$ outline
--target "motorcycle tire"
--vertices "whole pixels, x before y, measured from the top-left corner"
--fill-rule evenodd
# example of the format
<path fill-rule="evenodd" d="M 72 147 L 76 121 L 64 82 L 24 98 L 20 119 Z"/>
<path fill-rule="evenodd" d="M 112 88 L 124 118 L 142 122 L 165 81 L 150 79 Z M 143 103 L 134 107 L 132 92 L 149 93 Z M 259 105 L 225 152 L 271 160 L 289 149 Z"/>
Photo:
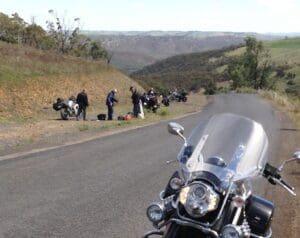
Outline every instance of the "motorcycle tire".
<path fill-rule="evenodd" d="M 170 104 L 169 102 L 165 102 L 164 104 L 167 108 Z"/>
<path fill-rule="evenodd" d="M 62 120 L 68 120 L 69 118 L 69 114 L 67 110 L 61 110 L 61 116 Z"/>
<path fill-rule="evenodd" d="M 187 97 L 183 97 L 182 101 L 185 102 L 187 101 Z"/>

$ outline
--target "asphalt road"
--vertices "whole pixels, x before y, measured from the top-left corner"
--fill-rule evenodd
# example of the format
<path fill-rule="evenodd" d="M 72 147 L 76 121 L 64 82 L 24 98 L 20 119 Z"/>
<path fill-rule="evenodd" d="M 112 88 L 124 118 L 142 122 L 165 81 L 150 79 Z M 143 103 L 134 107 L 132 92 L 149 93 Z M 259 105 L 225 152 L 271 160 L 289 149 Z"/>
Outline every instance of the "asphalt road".
<path fill-rule="evenodd" d="M 151 226 L 146 217 L 145 212 L 147 205 L 157 198 L 157 194 L 163 189 L 170 175 L 178 167 L 178 163 L 166 164 L 167 160 L 176 158 L 182 143 L 180 139 L 167 133 L 167 121 L 159 124 L 105 137 L 78 145 L 66 147 L 6 161 L 0 162 L 0 237 L 31 237 L 71 237 L 130 238 L 139 237 Z M 270 140 L 271 158 L 275 158 L 280 124 L 272 107 L 262 100 L 253 96 L 228 94 L 215 97 L 213 101 L 200 113 L 178 120 L 186 129 L 186 136 L 201 121 L 216 113 L 231 112 L 249 117 L 263 124 Z M 258 189 L 263 192 L 264 184 Z"/>

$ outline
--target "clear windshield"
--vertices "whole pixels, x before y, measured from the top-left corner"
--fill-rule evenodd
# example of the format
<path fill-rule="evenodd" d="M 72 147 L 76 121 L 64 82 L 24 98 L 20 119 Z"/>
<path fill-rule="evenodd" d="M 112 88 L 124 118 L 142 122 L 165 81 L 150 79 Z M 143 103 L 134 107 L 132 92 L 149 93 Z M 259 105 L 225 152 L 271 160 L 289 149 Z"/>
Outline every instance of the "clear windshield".
<path fill-rule="evenodd" d="M 192 179 L 199 171 L 207 171 L 212 173 L 217 176 L 220 180 L 225 182 L 233 178 L 234 181 L 240 180 L 246 178 L 257 176 L 260 171 L 266 162 L 266 152 L 268 145 L 268 139 L 261 125 L 253 120 L 233 114 L 226 113 L 224 114 L 218 114 L 214 116 L 208 121 L 201 124 L 195 128 L 188 140 L 187 145 L 182 148 L 178 158 L 181 164 L 182 169 L 187 179 Z"/>

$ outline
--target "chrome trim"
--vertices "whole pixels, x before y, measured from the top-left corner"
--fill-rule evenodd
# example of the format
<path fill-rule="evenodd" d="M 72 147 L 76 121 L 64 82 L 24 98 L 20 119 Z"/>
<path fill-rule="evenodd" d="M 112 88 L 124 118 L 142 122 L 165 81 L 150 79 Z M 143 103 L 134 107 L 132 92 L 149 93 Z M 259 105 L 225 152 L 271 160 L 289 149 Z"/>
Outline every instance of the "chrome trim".
<path fill-rule="evenodd" d="M 240 208 L 237 208 L 237 210 L 232 222 L 233 225 L 236 226 L 237 226 L 237 224 L 240 218 L 241 214 L 243 208 L 242 207 L 238 207 Z"/>
<path fill-rule="evenodd" d="M 220 238 L 220 237 L 217 232 L 209 228 L 204 227 L 200 225 L 196 224 L 192 222 L 189 222 L 174 218 L 171 218 L 170 221 L 182 226 L 187 226 L 195 228 L 203 232 L 203 233 L 211 235 L 214 238 Z"/>
<path fill-rule="evenodd" d="M 184 221 L 189 222 L 205 227 L 210 227 L 210 225 L 211 224 L 207 223 L 198 222 L 192 219 L 190 219 L 181 215 L 179 210 L 178 203 L 177 201 L 176 213 L 177 212 L 178 217 Z"/>
<path fill-rule="evenodd" d="M 163 236 L 164 232 L 160 230 L 153 230 L 155 231 L 150 231 L 146 233 L 141 237 L 143 238 L 147 238 L 152 235 L 159 235 Z"/>
<path fill-rule="evenodd" d="M 165 193 L 165 190 L 162 190 L 159 194 L 159 199 L 162 201 L 165 199 L 163 198 Z"/>
<path fill-rule="evenodd" d="M 260 236 L 252 233 L 251 232 L 250 237 L 255 238 L 271 238 L 272 236 L 272 231 L 271 227 L 268 231 L 268 234 L 265 236 Z"/>
<path fill-rule="evenodd" d="M 211 227 L 215 225 L 216 223 L 221 217 L 226 205 L 228 198 L 230 194 L 230 192 L 234 183 L 233 181 L 233 177 L 232 176 L 230 184 L 225 197 L 223 201 L 222 206 L 219 212 L 217 217 L 216 218 L 210 226 Z"/>

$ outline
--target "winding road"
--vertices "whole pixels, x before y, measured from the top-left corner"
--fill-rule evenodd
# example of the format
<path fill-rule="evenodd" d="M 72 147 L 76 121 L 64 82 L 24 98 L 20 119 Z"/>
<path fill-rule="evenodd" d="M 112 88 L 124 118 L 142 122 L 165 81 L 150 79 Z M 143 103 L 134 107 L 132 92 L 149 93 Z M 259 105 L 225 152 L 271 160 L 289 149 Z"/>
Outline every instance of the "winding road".
<path fill-rule="evenodd" d="M 146 217 L 145 212 L 147 205 L 156 199 L 158 193 L 162 190 L 173 171 L 178 167 L 177 163 L 166 165 L 166 161 L 175 158 L 181 146 L 181 140 L 174 136 L 169 135 L 166 128 L 167 122 L 157 124 L 97 139 L 77 145 L 70 146 L 0 162 L 0 237 L 18 238 L 65 237 L 130 238 L 141 237 L 144 231 L 152 228 Z M 271 106 L 261 99 L 251 95 L 226 94 L 213 97 L 212 101 L 199 113 L 177 120 L 186 128 L 186 136 L 201 121 L 216 113 L 229 112 L 246 116 L 259 122 L 264 126 L 270 141 L 270 158 L 276 159 L 275 155 L 278 146 L 280 122 Z M 263 195 L 265 188 L 265 183 L 260 183 L 257 190 Z"/>

